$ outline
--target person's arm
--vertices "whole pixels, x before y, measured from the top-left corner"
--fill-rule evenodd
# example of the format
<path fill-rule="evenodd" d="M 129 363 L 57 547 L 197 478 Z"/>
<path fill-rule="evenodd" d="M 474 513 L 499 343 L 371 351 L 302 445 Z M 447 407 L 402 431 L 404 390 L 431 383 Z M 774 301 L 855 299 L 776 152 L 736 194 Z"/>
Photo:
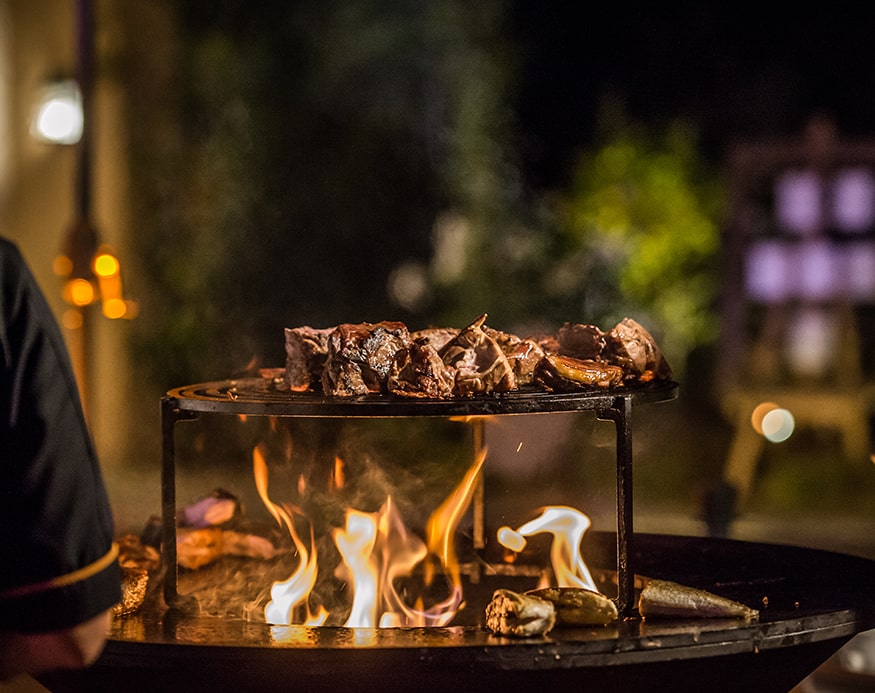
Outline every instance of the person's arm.
<path fill-rule="evenodd" d="M 0 681 L 22 673 L 37 674 L 60 669 L 76 669 L 89 666 L 95 662 L 103 650 L 112 618 L 112 610 L 110 609 L 87 621 L 65 630 L 33 634 L 10 632 L 0 633 Z"/>
<path fill-rule="evenodd" d="M 94 662 L 105 645 L 112 608 L 121 598 L 121 577 L 113 521 L 97 458 L 86 424 L 64 341 L 48 305 L 16 248 L 0 237 L 0 548 L 6 557 L 0 570 L 0 673 L 7 677 L 16 673 L 37 673 L 60 668 L 80 668 Z"/>

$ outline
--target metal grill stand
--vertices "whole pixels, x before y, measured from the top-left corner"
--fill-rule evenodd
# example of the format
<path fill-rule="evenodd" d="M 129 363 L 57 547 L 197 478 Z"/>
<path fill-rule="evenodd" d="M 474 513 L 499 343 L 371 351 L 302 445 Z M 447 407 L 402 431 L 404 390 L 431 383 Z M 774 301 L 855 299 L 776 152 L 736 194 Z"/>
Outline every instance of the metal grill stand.
<path fill-rule="evenodd" d="M 600 420 L 613 421 L 616 428 L 617 576 L 618 584 L 617 607 L 621 617 L 635 616 L 634 567 L 631 563 L 633 535 L 633 463 L 631 417 L 633 405 L 675 399 L 677 395 L 678 385 L 670 382 L 625 391 L 565 393 L 521 392 L 463 400 L 401 400 L 382 397 L 330 398 L 310 393 L 295 393 L 278 389 L 271 380 L 255 378 L 202 384 L 171 390 L 162 400 L 162 526 L 165 566 L 164 597 L 169 608 L 184 610 L 186 605 L 178 593 L 176 535 L 177 518 L 175 440 L 175 424 L 180 421 L 196 419 L 200 412 L 262 416 L 341 418 L 489 416 L 594 410 Z M 475 549 L 483 548 L 484 529 L 483 494 L 479 493 L 475 499 L 474 518 Z"/>

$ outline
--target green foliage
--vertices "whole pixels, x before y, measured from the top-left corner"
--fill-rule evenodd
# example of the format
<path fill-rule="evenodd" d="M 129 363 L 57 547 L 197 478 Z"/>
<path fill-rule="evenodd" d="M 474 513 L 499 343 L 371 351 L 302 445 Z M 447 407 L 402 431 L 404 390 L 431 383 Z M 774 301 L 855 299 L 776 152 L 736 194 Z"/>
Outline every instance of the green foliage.
<path fill-rule="evenodd" d="M 589 306 L 610 321 L 625 314 L 637 318 L 660 333 L 667 352 L 683 359 L 694 347 L 710 343 L 716 335 L 717 320 L 714 310 L 718 279 L 716 271 L 722 192 L 718 178 L 709 174 L 698 151 L 694 131 L 682 123 L 674 123 L 662 134 L 651 135 L 644 128 L 621 124 L 605 135 L 605 142 L 579 159 L 571 188 L 559 199 L 559 233 L 572 255 L 598 258 L 598 263 L 587 263 L 576 284 L 560 288 L 568 297 L 585 290 L 587 281 L 604 272 L 610 285 L 601 290 L 608 293 L 604 304 Z M 596 285 L 605 283 L 604 277 L 596 280 Z"/>

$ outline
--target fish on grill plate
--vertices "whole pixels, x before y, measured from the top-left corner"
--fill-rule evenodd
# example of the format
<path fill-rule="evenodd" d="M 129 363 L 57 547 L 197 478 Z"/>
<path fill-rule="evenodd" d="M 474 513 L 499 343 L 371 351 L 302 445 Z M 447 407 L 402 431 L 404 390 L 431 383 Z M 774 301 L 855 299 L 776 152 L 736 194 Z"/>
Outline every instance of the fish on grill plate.
<path fill-rule="evenodd" d="M 641 591 L 638 604 L 639 613 L 645 620 L 657 618 L 733 618 L 751 620 L 758 619 L 759 614 L 757 610 L 735 601 L 700 589 L 690 587 L 669 581 L 653 579 L 647 582 Z"/>

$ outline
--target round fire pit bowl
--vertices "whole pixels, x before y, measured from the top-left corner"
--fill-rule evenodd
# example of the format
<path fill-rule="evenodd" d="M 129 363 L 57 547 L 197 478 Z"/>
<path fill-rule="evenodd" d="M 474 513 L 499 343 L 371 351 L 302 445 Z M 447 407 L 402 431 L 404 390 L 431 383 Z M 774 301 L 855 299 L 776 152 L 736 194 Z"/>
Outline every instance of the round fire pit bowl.
<path fill-rule="evenodd" d="M 146 610 L 114 621 L 110 640 L 99 662 L 87 671 L 44 676 L 43 681 L 53 692 L 110 690 L 127 691 L 181 690 L 190 691 L 381 691 L 426 690 L 481 691 L 520 690 L 533 685 L 549 691 L 593 690 L 602 693 L 644 691 L 748 691 L 785 693 L 826 660 L 857 633 L 875 628 L 875 562 L 862 558 L 796 547 L 710 538 L 636 534 L 633 559 L 638 576 L 670 580 L 726 596 L 760 610 L 759 620 L 681 619 L 650 621 L 630 617 L 608 628 L 555 629 L 546 636 L 528 639 L 501 638 L 478 626 L 431 628 L 363 629 L 276 626 L 231 619 L 203 618 L 163 609 Z M 615 569 L 615 533 L 592 532 L 583 540 L 588 561 L 602 571 Z M 502 576 L 486 576 L 477 594 L 502 586 Z M 469 609 L 483 608 L 471 599 Z"/>

